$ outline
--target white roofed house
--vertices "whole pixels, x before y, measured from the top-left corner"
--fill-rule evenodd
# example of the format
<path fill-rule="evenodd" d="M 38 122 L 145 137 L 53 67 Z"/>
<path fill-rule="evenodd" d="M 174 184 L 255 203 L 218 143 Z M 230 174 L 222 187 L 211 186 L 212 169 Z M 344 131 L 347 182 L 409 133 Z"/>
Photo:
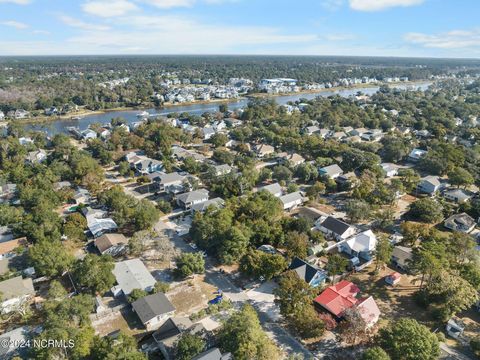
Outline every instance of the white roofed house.
<path fill-rule="evenodd" d="M 141 174 L 147 175 L 157 171 L 161 171 L 163 168 L 163 163 L 159 160 L 147 158 L 143 158 L 135 163 L 135 169 Z"/>
<path fill-rule="evenodd" d="M 192 213 L 199 212 L 203 213 L 204 212 L 210 207 L 220 208 L 224 206 L 225 202 L 222 198 L 217 197 L 203 202 L 192 205 L 191 208 Z"/>
<path fill-rule="evenodd" d="M 444 225 L 447 228 L 451 230 L 466 233 L 472 232 L 476 225 L 475 220 L 466 213 L 456 214 L 451 216 L 445 220 Z"/>
<path fill-rule="evenodd" d="M 450 189 L 443 192 L 443 197 L 453 202 L 460 204 L 460 203 L 464 203 L 470 200 L 473 196 L 473 194 L 467 190 L 456 188 L 452 189 Z"/>
<path fill-rule="evenodd" d="M 290 193 L 279 197 L 279 198 L 283 205 L 284 210 L 288 210 L 289 211 L 304 203 L 305 199 L 305 198 L 302 193 L 303 192 L 298 191 L 296 192 Z"/>
<path fill-rule="evenodd" d="M 210 126 L 205 126 L 207 127 L 202 128 L 201 132 L 204 140 L 209 140 L 216 132 L 214 128 Z"/>
<path fill-rule="evenodd" d="M 319 175 L 321 176 L 325 176 L 332 179 L 336 179 L 338 177 L 343 174 L 343 171 L 338 164 L 333 164 L 319 169 Z"/>
<path fill-rule="evenodd" d="M 107 217 L 107 212 L 102 210 L 95 209 L 89 208 L 83 208 L 82 211 L 87 221 L 87 226 L 94 239 L 104 234 L 117 230 L 118 226 L 113 219 Z"/>
<path fill-rule="evenodd" d="M 18 276 L 0 282 L 0 311 L 3 315 L 19 309 L 35 295 L 35 291 L 33 285 L 32 278 L 27 278 L 23 279 L 22 276 Z"/>
<path fill-rule="evenodd" d="M 304 129 L 304 133 L 308 135 L 312 135 L 320 132 L 320 128 L 316 125 L 311 125 L 313 126 L 309 126 Z"/>
<path fill-rule="evenodd" d="M 376 248 L 377 243 L 377 239 L 375 235 L 371 230 L 367 230 L 356 235 L 339 244 L 339 250 L 352 256 L 368 261 L 372 260 L 374 252 Z"/>
<path fill-rule="evenodd" d="M 91 129 L 86 129 L 81 132 L 81 135 L 82 139 L 87 140 L 92 139 L 96 139 L 97 137 L 97 133 Z"/>
<path fill-rule="evenodd" d="M 47 154 L 45 150 L 41 149 L 38 150 L 29 152 L 27 155 L 26 160 L 27 162 L 32 164 L 36 164 L 44 162 L 47 158 Z"/>
<path fill-rule="evenodd" d="M 443 189 L 447 186 L 447 184 L 441 181 L 441 179 L 437 176 L 427 176 L 423 178 L 422 178 L 418 185 L 417 186 L 417 191 L 423 193 L 425 193 L 431 195 Z"/>
<path fill-rule="evenodd" d="M 276 197 L 279 197 L 283 195 L 283 190 L 279 183 L 274 183 L 262 187 L 257 190 L 260 191 L 267 191 Z"/>
<path fill-rule="evenodd" d="M 136 258 L 115 263 L 115 266 L 112 272 L 114 275 L 118 284 L 113 290 L 114 295 L 118 295 L 120 292 L 127 296 L 135 289 L 140 289 L 148 292 L 152 291 L 156 282 L 155 278 L 151 274 L 140 259 Z"/>
<path fill-rule="evenodd" d="M 409 160 L 413 162 L 417 162 L 427 154 L 427 152 L 428 151 L 416 148 L 410 152 L 410 153 L 408 157 Z"/>
<path fill-rule="evenodd" d="M 382 163 L 381 165 L 382 169 L 384 172 L 386 177 L 389 178 L 398 175 L 398 172 L 399 166 L 395 164 L 391 163 Z"/>
<path fill-rule="evenodd" d="M 288 153 L 284 153 L 280 155 L 280 156 L 283 161 L 291 165 L 292 166 L 297 166 L 305 162 L 305 159 L 300 155 L 296 153 L 286 154 Z"/>
<path fill-rule="evenodd" d="M 393 249 L 391 258 L 392 264 L 405 271 L 407 271 L 413 258 L 413 250 L 411 247 L 399 246 L 395 246 Z"/>
<path fill-rule="evenodd" d="M 208 200 L 209 199 L 208 190 L 204 189 L 198 189 L 200 190 L 196 190 L 177 195 L 176 200 L 177 204 L 187 210 L 191 209 L 192 205 L 199 204 Z"/>

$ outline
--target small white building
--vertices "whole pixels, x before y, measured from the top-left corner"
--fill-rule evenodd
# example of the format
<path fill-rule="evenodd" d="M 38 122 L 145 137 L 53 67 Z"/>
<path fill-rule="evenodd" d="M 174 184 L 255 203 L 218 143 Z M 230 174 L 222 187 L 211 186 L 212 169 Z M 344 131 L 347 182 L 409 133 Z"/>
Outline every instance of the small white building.
<path fill-rule="evenodd" d="M 295 208 L 300 205 L 302 205 L 305 200 L 301 192 L 297 190 L 297 192 L 290 193 L 279 197 L 279 198 L 283 205 L 284 210 L 288 210 L 289 211 Z"/>

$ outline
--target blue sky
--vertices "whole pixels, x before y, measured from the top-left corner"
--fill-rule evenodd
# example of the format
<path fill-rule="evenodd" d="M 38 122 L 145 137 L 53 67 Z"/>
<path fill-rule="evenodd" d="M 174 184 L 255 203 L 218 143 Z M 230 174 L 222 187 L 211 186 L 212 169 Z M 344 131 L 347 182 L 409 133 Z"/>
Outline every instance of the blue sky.
<path fill-rule="evenodd" d="M 480 27 L 478 20 L 480 1 L 476 0 L 101 0 L 0 0 L 0 55 L 160 54 L 250 54 L 327 55 L 448 57 L 480 58 Z"/>

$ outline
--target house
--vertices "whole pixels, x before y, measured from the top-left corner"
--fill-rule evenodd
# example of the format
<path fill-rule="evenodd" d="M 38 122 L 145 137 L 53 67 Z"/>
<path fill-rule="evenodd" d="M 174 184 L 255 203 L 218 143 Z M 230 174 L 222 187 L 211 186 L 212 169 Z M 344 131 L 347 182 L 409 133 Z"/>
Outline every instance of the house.
<path fill-rule="evenodd" d="M 191 209 L 192 213 L 199 212 L 203 213 L 204 212 L 211 206 L 216 208 L 220 208 L 224 206 L 225 202 L 222 198 L 218 197 L 206 201 L 204 202 L 192 205 Z"/>
<path fill-rule="evenodd" d="M 14 256 L 14 252 L 20 247 L 24 247 L 28 246 L 28 242 L 26 238 L 27 237 L 18 238 L 14 238 L 13 234 L 9 234 L 5 236 L 0 236 L 0 259 L 3 259 L 8 258 Z"/>
<path fill-rule="evenodd" d="M 296 153 L 289 154 L 287 153 L 280 153 L 279 156 L 282 162 L 290 164 L 292 166 L 297 166 L 305 162 L 305 159 L 300 155 Z"/>
<path fill-rule="evenodd" d="M 392 264 L 405 271 L 407 271 L 413 258 L 413 250 L 411 247 L 401 246 L 395 246 L 392 251 L 392 255 L 391 260 Z"/>
<path fill-rule="evenodd" d="M 101 128 L 100 130 L 99 128 L 99 136 L 103 139 L 105 140 L 111 136 L 111 131 L 109 129 L 105 128 Z"/>
<path fill-rule="evenodd" d="M 344 173 L 343 172 L 343 171 L 338 164 L 333 164 L 319 169 L 319 175 L 328 177 L 331 179 L 335 179 Z"/>
<path fill-rule="evenodd" d="M 12 117 L 16 119 L 24 119 L 28 117 L 29 117 L 30 113 L 27 111 L 23 109 L 18 109 L 16 110 L 8 113 L 9 117 Z"/>
<path fill-rule="evenodd" d="M 277 251 L 274 246 L 266 244 L 263 244 L 256 249 L 259 251 L 261 251 L 268 254 L 272 254 L 272 255 L 277 253 Z"/>
<path fill-rule="evenodd" d="M 87 226 L 90 232 L 94 238 L 98 237 L 106 233 L 117 230 L 118 226 L 113 219 L 106 217 L 107 212 L 97 209 L 93 209 L 88 207 L 82 209 L 82 213 L 83 213 L 87 221 Z"/>
<path fill-rule="evenodd" d="M 369 130 L 365 128 L 356 128 L 349 132 L 348 135 L 353 136 L 361 136 Z"/>
<path fill-rule="evenodd" d="M 364 133 L 360 136 L 362 140 L 366 141 L 375 142 L 380 140 L 383 136 L 383 135 L 382 131 L 378 129 L 373 129 L 375 130 L 370 130 Z"/>
<path fill-rule="evenodd" d="M 163 292 L 158 292 L 152 295 L 148 295 L 133 302 L 132 305 L 133 310 L 140 319 L 142 323 L 148 331 L 156 330 L 169 318 L 174 315 L 175 308 L 168 299 Z"/>
<path fill-rule="evenodd" d="M 91 129 L 86 129 L 81 132 L 81 136 L 84 140 L 95 139 L 97 138 L 97 133 Z"/>
<path fill-rule="evenodd" d="M 314 303 L 327 311 L 339 319 L 343 316 L 345 310 L 349 309 L 356 305 L 358 301 L 355 297 L 360 293 L 360 289 L 354 284 L 346 280 L 343 280 L 338 283 L 327 288 L 318 296 L 314 299 Z"/>
<path fill-rule="evenodd" d="M 282 188 L 279 183 L 274 183 L 262 187 L 257 190 L 260 191 L 267 191 L 276 197 L 279 197 L 283 195 L 283 191 Z"/>
<path fill-rule="evenodd" d="M 208 140 L 215 134 L 215 130 L 214 128 L 210 126 L 205 126 L 207 127 L 202 128 L 201 132 L 204 140 Z"/>
<path fill-rule="evenodd" d="M 275 151 L 274 147 L 270 145 L 266 144 L 260 144 L 262 145 L 257 145 L 255 148 L 255 153 L 256 153 L 258 157 L 262 158 L 269 155 L 273 154 Z"/>
<path fill-rule="evenodd" d="M 27 326 L 23 326 L 4 333 L 0 336 L 0 354 L 0 359 L 12 359 L 16 357 L 18 358 L 25 359 L 29 358 L 28 355 L 30 349 L 26 345 L 32 336 L 32 329 Z"/>
<path fill-rule="evenodd" d="M 302 192 L 298 191 L 296 192 L 290 193 L 279 197 L 280 200 L 283 204 L 283 209 L 289 211 L 300 205 L 302 205 L 305 200 L 303 196 Z"/>
<path fill-rule="evenodd" d="M 409 160 L 413 162 L 417 162 L 427 154 L 427 151 L 421 149 L 415 148 L 410 153 L 408 157 Z"/>
<path fill-rule="evenodd" d="M 385 282 L 390 285 L 393 286 L 397 284 L 401 279 L 401 275 L 397 272 L 393 272 L 385 277 Z"/>
<path fill-rule="evenodd" d="M 462 189 L 456 188 L 452 189 L 450 189 L 443 192 L 443 197 L 449 200 L 458 204 L 464 203 L 470 200 L 473 196 L 473 195 L 470 191 Z"/>
<path fill-rule="evenodd" d="M 128 244 L 128 240 L 126 238 L 123 234 L 115 233 L 105 234 L 95 239 L 94 243 L 99 252 L 103 255 L 107 254 L 113 256 L 117 256 L 125 252 Z"/>
<path fill-rule="evenodd" d="M 354 236 L 339 244 L 339 250 L 350 255 L 350 256 L 360 258 L 364 260 L 368 261 L 372 260 L 373 254 L 376 248 L 377 243 L 377 239 L 375 235 L 371 230 L 367 230 L 360 233 Z"/>
<path fill-rule="evenodd" d="M 354 235 L 356 231 L 355 227 L 352 226 L 342 221 L 331 216 L 326 217 L 321 217 L 316 221 L 316 225 L 317 229 L 326 235 L 335 239 L 338 241 L 345 240 L 350 237 Z"/>
<path fill-rule="evenodd" d="M 192 191 L 177 195 L 176 200 L 177 204 L 187 210 L 189 210 L 193 205 L 198 204 L 199 204 L 208 200 L 209 199 L 208 190 L 204 189 L 200 189 L 198 190 Z"/>
<path fill-rule="evenodd" d="M 474 219 L 464 212 L 459 214 L 455 214 L 446 219 L 444 223 L 445 227 L 451 230 L 465 233 L 469 233 L 475 228 L 476 224 Z"/>
<path fill-rule="evenodd" d="M 377 304 L 372 296 L 359 301 L 356 306 L 356 310 L 357 310 L 364 322 L 367 329 L 370 328 L 377 323 L 381 314 L 380 310 Z"/>
<path fill-rule="evenodd" d="M 332 132 L 331 130 L 327 129 L 320 129 L 320 131 L 318 133 L 322 139 L 326 139 L 326 138 L 331 136 Z"/>
<path fill-rule="evenodd" d="M 400 167 L 395 164 L 389 163 L 382 163 L 380 165 L 387 178 L 393 177 L 398 175 L 398 170 L 399 168 Z"/>
<path fill-rule="evenodd" d="M 134 164 L 135 169 L 141 174 L 145 175 L 160 171 L 163 169 L 163 165 L 162 161 L 152 159 L 145 157 Z"/>
<path fill-rule="evenodd" d="M 73 200 L 75 200 L 75 203 L 78 204 L 88 204 L 90 203 L 92 198 L 90 193 L 87 189 L 83 188 L 79 188 L 77 189 L 76 189 L 73 196 Z"/>
<path fill-rule="evenodd" d="M 45 150 L 41 149 L 34 151 L 32 151 L 27 154 L 26 161 L 32 164 L 36 164 L 44 162 L 47 158 L 47 154 Z"/>
<path fill-rule="evenodd" d="M 231 353 L 228 353 L 222 354 L 219 348 L 215 347 L 201 353 L 193 357 L 191 360 L 233 360 L 233 357 Z"/>
<path fill-rule="evenodd" d="M 446 327 L 446 331 L 448 335 L 456 339 L 459 339 L 462 335 L 465 329 L 465 325 L 460 321 L 456 319 L 452 318 L 448 320 Z"/>
<path fill-rule="evenodd" d="M 226 175 L 232 172 L 232 168 L 230 165 L 226 164 L 220 164 L 222 165 L 217 165 L 213 167 L 216 176 L 221 176 Z"/>
<path fill-rule="evenodd" d="M 357 175 L 353 172 L 348 172 L 337 177 L 335 180 L 339 185 L 342 185 L 347 187 L 350 188 L 352 187 L 357 178 Z"/>
<path fill-rule="evenodd" d="M 312 125 L 314 126 L 309 126 L 304 129 L 304 133 L 308 135 L 311 135 L 316 134 L 320 132 L 320 128 L 316 125 Z"/>
<path fill-rule="evenodd" d="M 304 280 L 308 284 L 313 287 L 317 287 L 324 283 L 327 276 L 326 272 L 316 267 L 309 264 L 303 260 L 299 258 L 295 257 L 290 264 L 289 269 L 295 271 L 300 279 Z"/>
<path fill-rule="evenodd" d="M 153 289 L 156 282 L 155 278 L 153 277 L 140 259 L 137 258 L 114 263 L 116 264 L 112 272 L 116 279 L 118 286 L 115 292 L 117 294 L 121 291 L 127 297 L 133 289 L 140 289 L 149 292 Z"/>
<path fill-rule="evenodd" d="M 45 109 L 45 115 L 48 116 L 56 115 L 58 113 L 58 109 L 57 108 L 52 106 L 52 107 Z"/>
<path fill-rule="evenodd" d="M 335 132 L 329 136 L 333 139 L 339 141 L 347 137 L 347 134 L 345 132 L 341 131 L 339 132 Z"/>
<path fill-rule="evenodd" d="M 173 190 L 176 189 L 184 183 L 186 176 L 181 174 L 177 172 L 167 173 L 158 172 L 154 172 L 148 175 L 147 175 L 151 181 L 153 181 L 158 184 L 159 191 L 164 191 L 169 193 Z"/>
<path fill-rule="evenodd" d="M 0 282 L 0 292 L 1 296 L 0 305 L 0 311 L 2 314 L 6 314 L 16 310 L 21 307 L 36 294 L 33 285 L 32 278 L 22 278 L 22 276 L 18 276 Z"/>
<path fill-rule="evenodd" d="M 432 195 L 447 186 L 444 184 L 438 176 L 434 176 L 430 175 L 421 179 L 421 180 L 417 186 L 417 191 L 422 193 L 426 193 L 427 194 Z"/>
<path fill-rule="evenodd" d="M 0 203 L 1 203 L 9 202 L 14 199 L 16 193 L 17 185 L 12 183 L 6 183 L 8 184 L 0 185 Z"/>
<path fill-rule="evenodd" d="M 189 318 L 179 317 L 169 317 L 152 335 L 165 360 L 174 360 L 174 352 L 179 339 L 183 333 L 189 333 L 193 335 L 197 335 L 203 338 L 205 337 L 206 331 L 202 324 L 200 323 L 193 324 Z"/>
<path fill-rule="evenodd" d="M 26 145 L 33 144 L 34 142 L 31 138 L 27 137 L 21 137 L 17 140 L 19 140 L 20 145 L 24 146 Z"/>

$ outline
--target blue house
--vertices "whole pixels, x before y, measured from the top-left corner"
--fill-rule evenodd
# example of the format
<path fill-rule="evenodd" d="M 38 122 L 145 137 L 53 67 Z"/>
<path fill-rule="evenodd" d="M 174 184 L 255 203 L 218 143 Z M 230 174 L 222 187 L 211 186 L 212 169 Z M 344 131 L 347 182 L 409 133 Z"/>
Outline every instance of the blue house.
<path fill-rule="evenodd" d="M 325 282 L 327 276 L 326 272 L 320 269 L 309 264 L 303 260 L 298 258 L 294 258 L 291 263 L 289 269 L 296 272 L 300 279 L 302 279 L 312 287 L 317 287 Z"/>

